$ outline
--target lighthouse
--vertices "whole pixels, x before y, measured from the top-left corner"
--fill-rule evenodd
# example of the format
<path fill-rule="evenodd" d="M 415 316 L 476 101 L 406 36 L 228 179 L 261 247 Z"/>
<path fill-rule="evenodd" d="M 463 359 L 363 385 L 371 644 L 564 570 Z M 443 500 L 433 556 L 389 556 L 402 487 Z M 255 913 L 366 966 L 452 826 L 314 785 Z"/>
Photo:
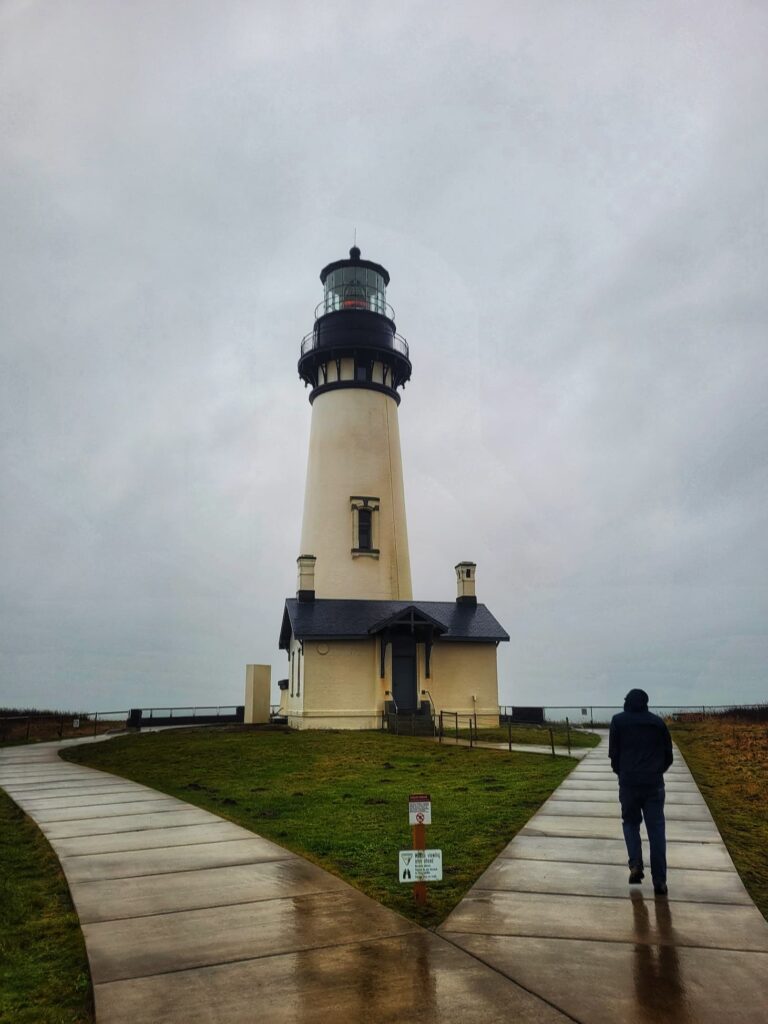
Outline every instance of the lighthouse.
<path fill-rule="evenodd" d="M 397 333 L 394 313 L 385 296 L 390 274 L 380 264 L 361 258 L 360 248 L 352 247 L 348 258 L 325 265 L 319 276 L 325 292 L 311 332 L 303 339 L 298 367 L 300 377 L 311 390 L 309 396 L 312 412 L 301 539 L 301 553 L 310 553 L 316 557 L 315 583 L 317 592 L 328 598 L 387 600 L 411 599 L 412 592 L 398 414 L 402 390 L 411 375 L 408 343 Z"/>
<path fill-rule="evenodd" d="M 408 343 L 397 331 L 394 312 L 386 299 L 390 276 L 382 265 L 364 258 L 356 245 L 346 257 L 322 268 L 323 298 L 316 308 L 313 329 L 302 339 L 297 370 L 308 392 L 311 419 L 296 596 L 285 601 L 279 645 L 288 657 L 287 679 L 281 680 L 280 712 L 292 727 L 304 728 L 375 728 L 407 716 L 412 731 L 431 731 L 438 710 L 479 717 L 486 725 L 498 724 L 497 645 L 510 637 L 476 595 L 476 564 L 462 559 L 454 565 L 458 590 L 454 601 L 417 601 L 413 600 L 398 411 L 412 368 Z"/>

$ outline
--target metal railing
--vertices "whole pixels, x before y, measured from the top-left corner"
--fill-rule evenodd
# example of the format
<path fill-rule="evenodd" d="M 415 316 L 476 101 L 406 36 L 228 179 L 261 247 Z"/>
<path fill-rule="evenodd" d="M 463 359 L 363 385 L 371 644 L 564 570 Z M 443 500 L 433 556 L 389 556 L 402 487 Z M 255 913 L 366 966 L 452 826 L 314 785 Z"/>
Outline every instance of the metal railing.
<path fill-rule="evenodd" d="M 505 725 L 510 717 L 514 724 L 526 724 L 525 717 L 521 719 L 516 712 L 541 712 L 541 718 L 538 724 L 570 722 L 570 728 L 608 727 L 612 717 L 623 710 L 623 705 L 601 705 L 584 703 L 575 705 L 561 706 L 546 705 L 535 708 L 512 705 L 499 705 L 499 717 Z M 676 720 L 694 720 L 732 715 L 760 720 L 768 720 L 768 703 L 751 704 L 719 704 L 671 705 L 649 704 L 649 710 L 661 717 Z"/>
<path fill-rule="evenodd" d="M 453 738 L 456 743 L 467 742 L 471 748 L 485 742 L 478 724 L 478 717 L 476 713 L 470 714 L 459 712 L 440 710 L 439 715 L 438 737 L 441 744 L 445 738 Z M 507 728 L 507 742 L 509 752 L 513 750 L 513 727 L 539 730 L 548 737 L 548 744 L 545 738 L 542 746 L 549 746 L 552 756 L 556 757 L 554 729 L 547 725 L 540 725 L 533 723 L 513 723 L 509 717 L 506 722 Z M 566 739 L 568 755 L 571 754 L 570 726 L 566 718 Z M 502 741 L 494 739 L 486 741 L 496 746 Z M 519 742 L 516 746 L 524 746 Z M 466 721 L 466 726 L 462 725 Z"/>
<path fill-rule="evenodd" d="M 138 708 L 132 709 L 129 718 L 129 726 L 134 728 L 149 727 L 160 725 L 184 725 L 242 723 L 244 719 L 244 706 L 234 705 L 221 705 L 217 706 L 203 706 Z"/>
<path fill-rule="evenodd" d="M 45 741 L 89 735 L 97 736 L 100 732 L 121 731 L 126 729 L 167 725 L 223 724 L 243 722 L 244 707 L 237 705 L 203 706 L 140 708 L 90 712 L 32 712 L 21 715 L 0 716 L 0 742 L 16 742 Z"/>
<path fill-rule="evenodd" d="M 458 712 L 441 710 L 439 713 L 438 740 L 441 744 L 447 736 L 446 724 L 450 719 L 453 723 L 455 738 L 457 744 L 463 738 L 460 734 L 461 730 L 460 721 L 466 718 L 469 735 L 469 746 L 473 747 L 475 742 L 477 742 L 477 728 L 476 717 L 473 715 L 463 715 Z"/>
<path fill-rule="evenodd" d="M 163 706 L 151 708 L 141 708 L 144 714 L 148 713 L 150 721 L 155 717 L 166 717 L 173 718 L 176 711 L 176 718 L 183 717 L 201 717 L 199 713 L 204 713 L 204 717 L 221 717 L 223 712 L 227 715 L 235 714 L 239 705 L 211 705 L 209 706 Z M 167 715 L 161 715 L 160 712 L 167 712 Z M 191 716 L 187 713 L 191 712 Z"/>
<path fill-rule="evenodd" d="M 319 335 L 313 330 L 304 336 L 301 342 L 301 348 L 300 353 L 302 357 L 308 352 L 319 346 Z M 395 333 L 392 337 L 392 343 L 390 347 L 394 350 L 409 358 L 409 346 L 406 340 L 402 335 Z"/>
<path fill-rule="evenodd" d="M 0 742 L 28 742 L 32 739 L 39 741 L 47 741 L 65 738 L 65 731 L 69 738 L 85 735 L 96 736 L 99 732 L 118 731 L 125 729 L 130 712 L 126 710 L 97 712 L 47 712 L 31 713 L 24 715 L 0 716 Z"/>

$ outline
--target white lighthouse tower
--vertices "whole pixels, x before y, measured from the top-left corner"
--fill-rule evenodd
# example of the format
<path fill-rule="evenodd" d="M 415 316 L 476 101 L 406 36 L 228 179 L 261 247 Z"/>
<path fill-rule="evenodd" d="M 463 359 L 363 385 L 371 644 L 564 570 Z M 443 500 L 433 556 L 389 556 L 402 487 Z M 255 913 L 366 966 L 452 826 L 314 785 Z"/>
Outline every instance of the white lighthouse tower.
<path fill-rule="evenodd" d="M 347 258 L 328 264 L 320 274 L 325 296 L 316 311 L 314 328 L 302 341 L 298 372 L 309 391 L 312 415 L 296 597 L 285 600 L 279 645 L 287 656 L 287 677 L 280 681 L 280 719 L 297 728 L 396 728 L 404 715 L 409 731 L 434 734 L 435 712 L 444 710 L 498 726 L 497 645 L 510 637 L 475 594 L 475 562 L 461 561 L 455 566 L 457 591 L 453 601 L 413 601 L 398 420 L 401 390 L 412 375 L 408 344 L 397 332 L 393 312 L 385 299 L 389 276 L 384 266 L 363 259 L 356 245 Z"/>
<path fill-rule="evenodd" d="M 412 591 L 398 418 L 399 390 L 411 376 L 407 341 L 396 333 L 393 309 L 385 302 L 389 275 L 383 266 L 361 258 L 360 248 L 352 247 L 348 258 L 328 264 L 320 273 L 325 295 L 317 310 L 313 331 L 303 340 L 298 368 L 301 377 L 311 388 L 312 415 L 300 551 L 315 558 L 315 591 L 324 598 L 404 600 L 412 598 Z"/>

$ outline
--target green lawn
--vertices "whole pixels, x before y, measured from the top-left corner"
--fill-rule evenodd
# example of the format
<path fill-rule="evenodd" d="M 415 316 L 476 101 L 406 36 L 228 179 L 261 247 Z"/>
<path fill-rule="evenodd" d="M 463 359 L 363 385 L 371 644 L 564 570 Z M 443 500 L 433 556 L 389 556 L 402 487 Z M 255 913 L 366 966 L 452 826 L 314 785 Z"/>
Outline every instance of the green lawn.
<path fill-rule="evenodd" d="M 768 724 L 711 719 L 700 722 L 670 724 L 672 733 L 708 805 L 742 880 L 758 908 L 768 918 L 768 803 Z"/>
<path fill-rule="evenodd" d="M 512 744 L 522 744 L 550 746 L 549 727 L 540 727 L 512 725 Z M 505 743 L 509 743 L 509 729 L 505 724 L 496 727 L 476 729 L 476 737 L 479 741 Z M 587 748 L 596 747 L 600 741 L 600 736 L 593 733 L 570 729 L 571 748 Z M 567 747 L 568 737 L 566 727 L 553 724 L 552 729 L 555 746 Z M 469 739 L 469 729 L 459 728 L 459 738 Z M 455 735 L 455 731 L 446 726 L 445 736 L 448 740 Z"/>
<path fill-rule="evenodd" d="M 16 1024 L 90 1024 L 93 1020 L 91 985 L 82 934 L 57 858 L 38 829 L 4 793 L 0 790 L 0 1021 Z"/>
<path fill-rule="evenodd" d="M 479 875 L 575 765 L 574 760 L 436 744 L 417 738 L 396 737 L 376 732 L 334 732 L 199 728 L 129 736 L 65 751 L 68 759 L 123 775 L 213 811 L 304 856 L 345 879 L 380 902 L 430 927 L 443 919 Z M 416 911 L 410 886 L 398 883 L 397 851 L 412 846 L 407 814 L 407 794 L 427 791 L 433 798 L 433 826 L 428 829 L 427 846 L 443 849 L 444 881 L 430 885 L 430 905 Z"/>

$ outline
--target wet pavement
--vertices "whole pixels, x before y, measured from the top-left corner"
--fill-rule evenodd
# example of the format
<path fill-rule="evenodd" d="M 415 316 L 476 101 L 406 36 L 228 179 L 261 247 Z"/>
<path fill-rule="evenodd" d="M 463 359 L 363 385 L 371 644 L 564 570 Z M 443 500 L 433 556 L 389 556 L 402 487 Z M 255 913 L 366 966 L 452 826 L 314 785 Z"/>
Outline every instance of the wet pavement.
<path fill-rule="evenodd" d="M 246 1021 L 315 1024 L 342 1019 L 369 1024 L 406 1021 L 449 1024 L 514 1021 L 524 1024 L 625 1024 L 764 1024 L 768 1019 L 762 981 L 768 974 L 768 926 L 746 893 L 698 789 L 679 755 L 667 778 L 669 898 L 655 898 L 649 876 L 642 886 L 629 887 L 615 780 L 608 766 L 606 744 L 584 753 L 582 762 L 483 874 L 436 934 L 419 928 L 306 860 L 209 812 L 106 773 L 59 760 L 59 743 L 0 750 L 0 784 L 41 828 L 60 859 L 81 920 L 93 978 L 98 1024 L 239 1024 Z"/>
<path fill-rule="evenodd" d="M 513 1020 L 526 1024 L 562 1024 L 570 1018 L 447 940 L 420 928 L 302 858 L 220 817 L 144 786 L 58 759 L 58 743 L 0 750 L 0 783 L 43 831 L 60 860 L 82 925 L 94 986 L 97 1024 L 239 1024 L 256 1020 L 277 1024 L 316 1024 L 340 1020 L 378 1024 L 408 1020 L 434 1024 L 483 1024 Z"/>
<path fill-rule="evenodd" d="M 677 749 L 673 768 L 666 774 L 669 898 L 655 897 L 648 869 L 642 886 L 629 886 L 616 783 L 607 760 L 606 741 L 591 751 L 486 871 L 438 931 L 500 973 L 551 1003 L 573 1020 L 599 1024 L 766 1024 L 768 1012 L 763 980 L 768 976 L 768 926 L 743 886 L 704 801 Z M 644 840 L 645 861 L 650 861 Z"/>

